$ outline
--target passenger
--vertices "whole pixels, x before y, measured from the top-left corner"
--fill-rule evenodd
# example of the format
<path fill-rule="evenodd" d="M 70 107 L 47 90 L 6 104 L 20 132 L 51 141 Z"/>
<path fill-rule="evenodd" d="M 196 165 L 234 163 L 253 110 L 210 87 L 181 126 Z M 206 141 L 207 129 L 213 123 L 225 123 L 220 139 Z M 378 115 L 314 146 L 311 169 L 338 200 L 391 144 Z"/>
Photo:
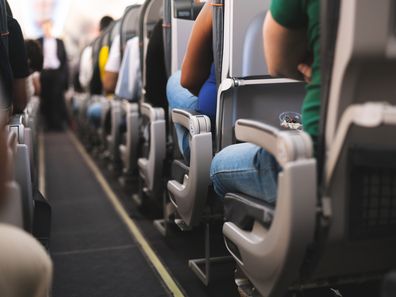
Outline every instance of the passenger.
<path fill-rule="evenodd" d="M 89 88 L 90 82 L 92 78 L 93 72 L 92 51 L 92 45 L 87 45 L 89 46 L 85 47 L 82 53 L 80 61 L 79 78 L 80 85 L 81 85 L 84 90 L 89 91 Z"/>
<path fill-rule="evenodd" d="M 212 8 L 207 2 L 199 14 L 194 24 L 183 62 L 181 71 L 177 72 L 170 77 L 167 86 L 167 98 L 171 109 L 177 108 L 186 109 L 197 111 L 210 117 L 212 123 L 215 123 L 217 90 L 213 60 L 212 45 Z M 179 148 L 185 159 L 189 160 L 190 155 L 189 138 L 189 132 L 180 125 L 175 125 Z"/>
<path fill-rule="evenodd" d="M 120 50 L 120 37 L 118 34 L 113 40 L 110 50 L 107 45 L 101 48 L 99 53 L 98 62 L 98 69 L 95 70 L 100 72 L 99 73 L 102 87 L 105 94 L 110 94 L 114 93 L 117 81 L 119 68 L 121 63 Z M 90 122 L 97 128 L 100 126 L 102 110 L 102 104 L 99 102 L 93 104 L 88 108 L 87 112 L 87 116 Z M 112 18 L 105 16 L 101 21 L 101 32 L 110 25 L 111 24 L 107 22 Z M 105 19 L 106 27 L 102 27 L 102 20 Z M 92 75 L 95 76 L 95 73 Z"/>
<path fill-rule="evenodd" d="M 43 70 L 41 74 L 41 112 L 44 118 L 46 127 L 51 130 L 63 130 L 65 122 L 68 120 L 65 101 L 64 94 L 68 87 L 68 65 L 66 49 L 62 40 L 53 37 L 52 32 L 52 20 L 46 20 L 42 22 L 42 27 L 44 35 L 43 37 L 38 39 L 42 49 L 44 60 Z"/>
<path fill-rule="evenodd" d="M 7 1 L 7 20 L 9 33 L 8 42 L 8 52 L 9 60 L 12 72 L 12 87 L 10 92 L 13 109 L 13 113 L 22 113 L 27 105 L 28 99 L 26 88 L 26 80 L 29 75 L 26 50 L 25 48 L 23 35 L 19 24 L 17 20 L 13 18 L 11 10 Z"/>
<path fill-rule="evenodd" d="M 121 35 L 117 34 L 113 41 L 109 52 L 108 57 L 103 70 L 103 77 L 102 81 L 105 94 L 114 94 L 116 86 L 121 65 L 121 59 L 120 40 L 120 36 Z"/>
<path fill-rule="evenodd" d="M 100 33 L 104 31 L 114 20 L 112 17 L 106 15 L 102 17 L 99 23 L 99 31 Z"/>
<path fill-rule="evenodd" d="M 319 37 L 319 0 L 300 0 L 296 1 L 284 0 L 273 0 L 271 6 L 264 23 L 264 44 L 266 60 L 270 74 L 274 76 L 284 76 L 299 79 L 304 79 L 308 82 L 307 91 L 302 108 L 302 119 L 305 131 L 311 136 L 315 143 L 318 135 L 319 127 L 320 96 Z M 263 200 L 270 203 L 275 203 L 277 196 L 277 174 L 281 169 L 274 157 L 258 146 L 248 143 L 229 145 L 214 157 L 211 167 L 211 178 L 216 192 L 222 199 L 227 192 L 243 193 Z M 307 63 L 311 59 L 311 64 Z"/>
<path fill-rule="evenodd" d="M 97 56 L 92 56 L 93 61 L 92 62 L 92 77 L 89 86 L 89 90 L 91 95 L 100 95 L 104 92 L 103 91 L 102 81 L 100 76 L 99 61 L 98 62 L 99 57 Z M 101 19 L 100 24 L 100 31 L 101 33 L 112 23 L 113 19 L 107 16 L 106 16 Z M 99 39 L 98 42 L 99 44 Z"/>
<path fill-rule="evenodd" d="M 83 90 L 92 94 L 101 94 L 102 84 L 99 75 L 95 80 L 93 76 L 94 74 L 93 51 L 93 45 L 87 45 L 84 49 L 81 55 L 79 71 L 78 72 L 78 77 L 79 83 Z M 99 25 L 99 33 L 103 32 L 114 20 L 109 16 L 105 16 L 101 18 Z M 76 110 L 79 108 L 77 99 L 74 102 L 73 109 Z"/>
<path fill-rule="evenodd" d="M 135 36 L 129 40 L 126 44 L 119 72 L 115 93 L 117 96 L 131 101 L 136 101 L 140 98 L 141 92 L 141 81 L 140 58 L 139 37 Z"/>
<path fill-rule="evenodd" d="M 33 96 L 39 96 L 41 92 L 40 75 L 41 70 L 42 72 L 43 64 L 43 59 L 42 50 L 40 44 L 35 40 L 29 39 L 25 41 L 25 45 L 27 53 L 29 70 L 30 75 L 27 80 L 27 92 L 29 98 Z"/>

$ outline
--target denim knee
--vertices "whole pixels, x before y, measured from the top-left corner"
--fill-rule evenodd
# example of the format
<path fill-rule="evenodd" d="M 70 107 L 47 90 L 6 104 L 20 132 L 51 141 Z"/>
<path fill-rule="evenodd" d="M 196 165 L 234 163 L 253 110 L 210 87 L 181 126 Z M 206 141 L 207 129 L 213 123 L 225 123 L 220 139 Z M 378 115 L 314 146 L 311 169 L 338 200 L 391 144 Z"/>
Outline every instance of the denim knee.
<path fill-rule="evenodd" d="M 228 146 L 216 155 L 212 161 L 210 175 L 213 183 L 214 189 L 218 195 L 222 198 L 228 193 L 242 193 L 265 201 L 271 203 L 275 201 L 277 193 L 277 175 L 280 169 L 275 159 L 267 152 L 258 146 L 248 143 L 245 143 Z"/>
<path fill-rule="evenodd" d="M 196 111 L 198 107 L 198 98 L 189 92 L 188 90 L 181 86 L 180 80 L 181 78 L 181 71 L 178 71 L 171 76 L 168 81 L 167 86 L 167 98 L 169 103 L 169 107 L 172 109 L 176 108 L 185 109 Z M 189 131 L 180 125 L 175 125 L 175 128 L 178 141 L 178 146 L 180 151 L 184 157 L 188 160 L 190 155 L 189 140 Z"/>
<path fill-rule="evenodd" d="M 101 118 L 102 108 L 100 103 L 94 103 L 88 108 L 87 112 L 87 116 L 90 122 L 91 121 L 96 127 L 100 126 Z"/>
<path fill-rule="evenodd" d="M 180 82 L 181 76 L 181 71 L 178 71 L 172 75 L 168 80 L 166 93 L 168 102 L 171 109 L 176 108 L 184 109 L 188 109 L 196 111 L 198 108 L 198 97 L 194 95 L 188 90 L 183 87 Z"/>

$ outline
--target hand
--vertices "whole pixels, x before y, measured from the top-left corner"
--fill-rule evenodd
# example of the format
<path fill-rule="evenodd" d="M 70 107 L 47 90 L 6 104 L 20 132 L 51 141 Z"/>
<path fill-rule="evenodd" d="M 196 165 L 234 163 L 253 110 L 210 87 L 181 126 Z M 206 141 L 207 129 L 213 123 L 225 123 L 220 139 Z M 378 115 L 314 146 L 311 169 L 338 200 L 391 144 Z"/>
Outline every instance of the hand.
<path fill-rule="evenodd" d="M 312 74 L 312 67 L 309 65 L 302 63 L 297 66 L 298 71 L 303 75 L 305 82 L 309 83 L 311 82 Z"/>

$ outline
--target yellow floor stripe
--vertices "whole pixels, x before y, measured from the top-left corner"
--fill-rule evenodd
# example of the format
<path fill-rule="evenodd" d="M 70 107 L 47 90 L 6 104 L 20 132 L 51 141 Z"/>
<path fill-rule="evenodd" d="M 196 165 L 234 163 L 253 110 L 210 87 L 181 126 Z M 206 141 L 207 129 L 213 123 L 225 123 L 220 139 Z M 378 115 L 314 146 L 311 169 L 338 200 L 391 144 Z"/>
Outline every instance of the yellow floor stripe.
<path fill-rule="evenodd" d="M 44 137 L 42 132 L 40 132 L 38 136 L 38 141 L 39 157 L 38 155 L 39 161 L 39 190 L 42 195 L 47 199 L 49 198 L 46 195 L 46 187 L 45 168 L 45 152 L 44 141 Z"/>
<path fill-rule="evenodd" d="M 70 138 L 95 176 L 118 214 L 136 240 L 139 245 L 162 279 L 174 297 L 185 297 L 178 285 L 173 279 L 161 261 L 155 253 L 143 235 L 134 221 L 124 209 L 118 198 L 109 185 L 92 159 L 87 153 L 84 148 L 75 136 L 71 132 L 67 132 Z"/>

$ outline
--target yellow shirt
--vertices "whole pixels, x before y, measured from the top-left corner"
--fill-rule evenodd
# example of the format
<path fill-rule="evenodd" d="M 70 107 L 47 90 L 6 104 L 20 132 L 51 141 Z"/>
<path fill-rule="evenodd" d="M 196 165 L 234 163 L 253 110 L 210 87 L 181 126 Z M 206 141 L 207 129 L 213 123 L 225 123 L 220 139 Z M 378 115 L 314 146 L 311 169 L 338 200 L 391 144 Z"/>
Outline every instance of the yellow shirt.
<path fill-rule="evenodd" d="M 104 78 L 105 68 L 107 61 L 109 57 L 109 46 L 106 45 L 101 48 L 99 54 L 99 68 L 101 81 L 103 82 Z"/>

